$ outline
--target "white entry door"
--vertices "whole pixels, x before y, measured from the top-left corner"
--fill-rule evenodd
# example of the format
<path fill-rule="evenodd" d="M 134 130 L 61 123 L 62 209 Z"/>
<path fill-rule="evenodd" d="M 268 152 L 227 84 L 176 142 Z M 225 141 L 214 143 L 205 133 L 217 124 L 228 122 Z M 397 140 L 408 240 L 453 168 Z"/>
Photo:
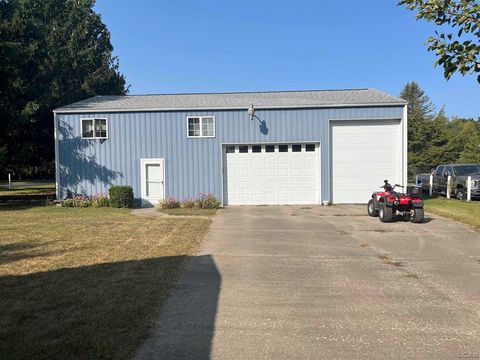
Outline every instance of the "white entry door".
<path fill-rule="evenodd" d="M 284 144 L 275 144 L 233 145 L 224 147 L 224 203 L 228 205 L 299 204 L 320 204 L 320 148 L 318 143 L 286 143 Z"/>
<path fill-rule="evenodd" d="M 358 121 L 341 121 L 333 122 L 331 131 L 332 137 L 332 181 L 333 203 L 339 204 L 344 203 L 367 203 L 373 191 L 378 191 L 386 178 L 392 184 L 402 184 L 402 128 L 399 120 L 360 120 Z"/>
<path fill-rule="evenodd" d="M 164 159 L 141 159 L 141 196 L 142 206 L 154 205 L 163 200 L 165 195 L 164 190 L 165 190 L 164 183 L 165 172 Z"/>

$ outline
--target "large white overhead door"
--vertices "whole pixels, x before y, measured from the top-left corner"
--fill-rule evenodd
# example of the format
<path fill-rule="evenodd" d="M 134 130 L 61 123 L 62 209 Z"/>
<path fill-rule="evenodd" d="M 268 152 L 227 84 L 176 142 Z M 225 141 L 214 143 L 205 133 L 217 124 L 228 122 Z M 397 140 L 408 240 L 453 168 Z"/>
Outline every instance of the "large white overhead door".
<path fill-rule="evenodd" d="M 400 121 L 392 120 L 362 121 L 342 121 L 332 122 L 331 128 L 332 170 L 332 181 L 333 203 L 367 203 L 373 191 L 379 190 L 379 186 L 383 185 L 383 180 L 388 179 L 391 184 L 402 184 L 402 129 Z"/>
<path fill-rule="evenodd" d="M 294 144 L 257 145 L 233 145 L 224 147 L 224 202 L 228 205 L 295 204 L 320 204 L 320 151 L 319 144 L 312 143 L 304 144 L 296 143 Z"/>

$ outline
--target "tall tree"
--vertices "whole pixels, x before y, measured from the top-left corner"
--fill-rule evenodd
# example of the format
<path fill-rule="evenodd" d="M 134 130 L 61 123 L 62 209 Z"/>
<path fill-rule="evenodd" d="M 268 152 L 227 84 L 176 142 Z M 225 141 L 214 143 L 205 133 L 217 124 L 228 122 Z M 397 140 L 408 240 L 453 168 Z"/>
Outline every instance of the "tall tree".
<path fill-rule="evenodd" d="M 477 128 L 478 123 L 471 120 L 463 120 L 463 128 L 459 134 L 459 136 L 463 141 L 463 147 L 458 157 L 458 161 L 464 163 L 476 163 L 480 164 L 480 133 Z"/>
<path fill-rule="evenodd" d="M 5 147 L 1 147 L 0 150 L 0 168 L 5 168 L 6 166 L 6 154 Z"/>
<path fill-rule="evenodd" d="M 422 171 L 428 171 L 430 164 L 425 161 L 424 152 L 428 145 L 430 140 L 431 124 L 430 122 L 433 118 L 435 114 L 435 108 L 429 98 L 416 82 L 413 81 L 406 84 L 399 96 L 408 102 L 408 151 L 409 171 L 410 175 Z"/>
<path fill-rule="evenodd" d="M 408 115 L 424 119 L 428 119 L 433 117 L 435 112 L 435 107 L 429 98 L 421 88 L 417 82 L 414 81 L 407 83 L 400 93 L 400 97 L 408 102 Z"/>
<path fill-rule="evenodd" d="M 424 165 L 425 170 L 433 168 L 442 163 L 446 163 L 455 162 L 458 156 L 452 151 L 451 146 L 452 133 L 449 127 L 449 120 L 446 115 L 443 107 L 434 118 L 426 122 L 427 142 L 425 150 L 420 156 Z"/>
<path fill-rule="evenodd" d="M 416 12 L 416 18 L 432 22 L 439 26 L 442 30 L 448 27 L 452 30 L 445 32 L 437 32 L 427 40 L 428 50 L 436 53 L 437 57 L 436 64 L 443 66 L 444 72 L 444 76 L 447 80 L 457 71 L 464 75 L 469 73 L 473 74 L 477 74 L 477 80 L 480 84 L 480 0 L 401 0 L 398 5 L 404 5 L 409 9 Z"/>
<path fill-rule="evenodd" d="M 53 172 L 54 147 L 53 142 L 53 108 L 100 94 L 104 95 L 123 94 L 127 92 L 124 76 L 119 73 L 117 58 L 112 55 L 113 48 L 110 41 L 110 33 L 98 14 L 93 9 L 95 0 L 0 0 L 0 91 L 0 148 L 4 148 L 6 163 L 5 169 L 24 176 L 51 176 Z"/>

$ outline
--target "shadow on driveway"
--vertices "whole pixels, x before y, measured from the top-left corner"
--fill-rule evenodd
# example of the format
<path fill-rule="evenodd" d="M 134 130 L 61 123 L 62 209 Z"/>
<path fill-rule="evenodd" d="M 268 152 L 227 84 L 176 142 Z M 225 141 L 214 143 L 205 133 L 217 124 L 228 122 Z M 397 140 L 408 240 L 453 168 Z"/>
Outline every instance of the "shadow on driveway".
<path fill-rule="evenodd" d="M 212 340 L 214 335 L 219 293 L 221 285 L 221 277 L 216 265 L 210 255 L 193 257 L 188 264 L 187 268 L 157 321 L 157 325 L 153 329 L 149 338 L 137 353 L 136 359 L 210 359 L 211 355 Z"/>

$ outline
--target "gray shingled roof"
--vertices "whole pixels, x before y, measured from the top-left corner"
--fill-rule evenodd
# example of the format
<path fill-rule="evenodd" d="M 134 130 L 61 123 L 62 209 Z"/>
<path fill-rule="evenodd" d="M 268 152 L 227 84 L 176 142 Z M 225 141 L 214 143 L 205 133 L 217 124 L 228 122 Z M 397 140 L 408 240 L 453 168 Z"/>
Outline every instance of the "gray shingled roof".
<path fill-rule="evenodd" d="M 140 95 L 114 96 L 98 96 L 55 109 L 54 112 L 103 112 L 126 111 L 149 111 L 230 109 L 247 109 L 251 103 L 256 108 L 283 108 L 361 106 L 402 105 L 406 103 L 404 100 L 373 89 L 352 89 L 350 90 L 319 90 L 297 91 L 257 92 L 178 94 Z"/>

